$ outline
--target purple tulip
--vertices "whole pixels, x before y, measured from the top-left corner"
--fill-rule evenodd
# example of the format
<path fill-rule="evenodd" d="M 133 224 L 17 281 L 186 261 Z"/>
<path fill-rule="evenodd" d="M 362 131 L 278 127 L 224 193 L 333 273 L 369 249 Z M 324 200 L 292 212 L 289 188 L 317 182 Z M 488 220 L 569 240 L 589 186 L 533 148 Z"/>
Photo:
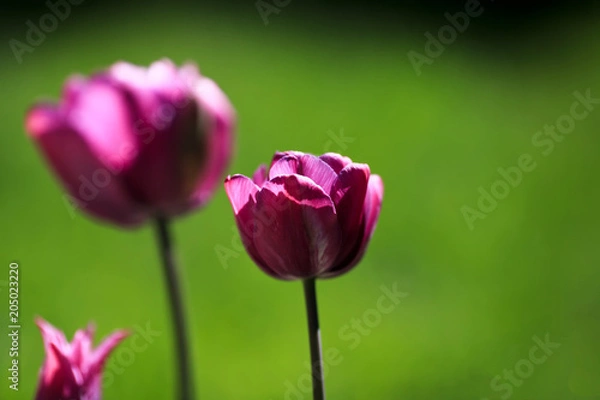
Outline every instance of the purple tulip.
<path fill-rule="evenodd" d="M 26 128 L 69 193 L 70 203 L 101 219 L 123 226 L 136 226 L 155 216 L 167 218 L 184 213 L 206 203 L 220 182 L 231 157 L 234 125 L 234 112 L 228 98 L 213 81 L 200 75 L 195 66 L 189 64 L 178 69 L 170 60 L 160 60 L 146 69 L 123 62 L 116 63 L 107 70 L 86 78 L 78 76 L 72 77 L 66 82 L 60 104 L 38 103 L 26 115 Z"/>
<path fill-rule="evenodd" d="M 44 320 L 38 319 L 36 323 L 40 329 L 43 338 L 46 357 L 40 373 L 39 384 L 35 400 L 100 400 L 102 396 L 102 371 L 107 358 L 114 349 L 128 334 L 123 331 L 116 332 L 109 336 L 96 348 L 92 349 L 93 333 L 93 327 L 77 331 L 71 343 L 67 341 L 63 333 Z"/>
<path fill-rule="evenodd" d="M 370 174 L 369 165 L 352 162 L 349 158 L 333 153 L 328 153 L 319 157 L 299 152 L 284 152 L 275 154 L 268 173 L 265 166 L 260 166 L 251 179 L 242 175 L 229 176 L 225 182 L 225 188 L 232 205 L 238 227 L 245 247 L 253 260 L 269 275 L 284 280 L 334 277 L 346 272 L 358 263 L 363 255 L 377 223 L 383 195 L 383 183 L 379 176 Z"/>

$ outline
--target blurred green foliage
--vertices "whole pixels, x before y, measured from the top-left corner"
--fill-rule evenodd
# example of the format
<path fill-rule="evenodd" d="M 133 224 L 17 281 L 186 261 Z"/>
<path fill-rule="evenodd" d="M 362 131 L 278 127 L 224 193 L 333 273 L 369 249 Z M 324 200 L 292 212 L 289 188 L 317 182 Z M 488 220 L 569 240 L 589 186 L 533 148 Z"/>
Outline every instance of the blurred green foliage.
<path fill-rule="evenodd" d="M 266 27 L 253 7 L 242 15 L 160 8 L 113 15 L 107 10 L 96 18 L 77 18 L 77 10 L 19 65 L 6 51 L 0 75 L 4 94 L 0 99 L 0 116 L 5 128 L 0 138 L 0 207 L 3 217 L 0 251 L 5 265 L 16 259 L 21 267 L 21 391 L 9 392 L 6 377 L 0 377 L 0 399 L 32 398 L 43 356 L 42 343 L 32 318 L 39 314 L 71 335 L 75 329 L 95 320 L 100 337 L 119 327 L 149 326 L 161 334 L 130 362 L 127 354 L 117 352 L 109 368 L 115 379 L 105 390 L 105 399 L 172 399 L 173 374 L 170 330 L 164 291 L 151 227 L 129 232 L 98 224 L 80 213 L 71 219 L 60 189 L 23 131 L 24 110 L 41 95 L 56 98 L 67 74 L 91 72 L 120 59 L 142 64 L 167 56 L 179 63 L 192 59 L 228 93 L 239 115 L 237 155 L 230 172 L 250 174 L 276 150 L 338 151 L 367 164 L 384 179 L 386 192 L 380 223 L 364 260 L 350 275 L 318 284 L 324 347 L 337 349 L 342 360 L 328 372 L 327 385 L 331 399 L 498 399 L 507 391 L 493 391 L 491 381 L 528 357 L 536 335 L 562 344 L 519 385 L 512 385 L 512 399 L 567 400 L 600 398 L 600 279 L 598 241 L 600 190 L 598 186 L 600 105 L 545 157 L 531 142 L 535 133 L 569 111 L 573 91 L 591 89 L 593 95 L 600 96 L 598 25 L 584 18 L 549 21 L 503 49 L 476 40 L 471 27 L 417 78 L 405 53 L 424 50 L 425 37 L 374 22 L 368 32 L 318 17 L 307 25 L 289 5 Z M 174 222 L 192 325 L 197 382 L 203 399 L 284 399 L 287 380 L 295 384 L 306 371 L 308 348 L 301 284 L 278 282 L 261 273 L 244 252 L 235 251 L 236 234 L 230 205 L 221 187 L 207 209 Z M 513 166 L 524 152 L 530 154 L 538 165 L 483 219 L 475 221 L 471 230 L 462 215 L 461 206 L 477 207 L 479 185 L 488 190 L 500 177 L 496 169 Z M 394 285 L 409 295 L 367 333 L 350 327 L 353 320 L 376 308 L 382 285 Z M 0 370 L 8 369 L 8 337 L 0 336 Z M 232 257 L 222 264 L 215 251 L 216 246 L 232 249 Z M 0 306 L 0 326 L 7 326 L 7 306 Z M 349 140 L 339 143 L 331 138 L 341 132 Z M 18 38 L 24 25 L 13 30 Z"/>

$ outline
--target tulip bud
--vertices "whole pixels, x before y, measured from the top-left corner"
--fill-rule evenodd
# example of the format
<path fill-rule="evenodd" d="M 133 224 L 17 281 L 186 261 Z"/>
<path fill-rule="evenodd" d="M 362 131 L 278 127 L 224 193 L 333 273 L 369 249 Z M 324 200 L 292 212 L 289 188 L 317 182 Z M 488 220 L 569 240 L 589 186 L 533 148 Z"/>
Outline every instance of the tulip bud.
<path fill-rule="evenodd" d="M 359 262 L 374 231 L 380 211 L 383 194 L 383 184 L 379 176 L 370 174 L 369 165 L 354 163 L 346 157 L 331 152 L 318 157 L 300 152 L 284 152 L 275 154 L 268 173 L 264 166 L 259 167 L 251 179 L 242 175 L 229 176 L 224 183 L 245 248 L 256 264 L 268 274 L 276 278 L 286 280 L 334 277 L 347 272 Z"/>
<path fill-rule="evenodd" d="M 93 333 L 93 327 L 77 331 L 71 343 L 67 341 L 63 333 L 44 320 L 38 318 L 36 322 L 41 331 L 46 355 L 43 365 L 40 372 L 38 388 L 35 400 L 102 400 L 102 370 L 109 355 L 114 349 L 128 334 L 123 331 L 116 332 L 109 336 L 96 348 L 92 349 Z"/>
<path fill-rule="evenodd" d="M 194 66 L 186 65 L 179 69 L 168 60 L 161 60 L 144 69 L 121 61 L 90 78 L 74 77 L 67 81 L 59 104 L 39 103 L 32 107 L 26 118 L 26 129 L 37 144 L 74 203 L 96 217 L 123 226 L 137 226 L 153 216 L 171 217 L 182 214 L 205 204 L 212 195 L 231 158 L 234 126 L 234 112 L 227 98 L 214 82 L 200 75 Z"/>

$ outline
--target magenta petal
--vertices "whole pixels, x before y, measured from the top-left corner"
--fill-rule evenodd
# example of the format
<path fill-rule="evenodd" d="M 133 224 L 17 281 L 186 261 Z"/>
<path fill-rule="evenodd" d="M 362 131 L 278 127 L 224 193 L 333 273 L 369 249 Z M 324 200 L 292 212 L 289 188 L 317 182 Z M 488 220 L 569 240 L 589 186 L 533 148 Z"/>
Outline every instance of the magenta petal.
<path fill-rule="evenodd" d="M 257 218 L 255 209 L 256 201 L 255 197 L 259 189 L 257 185 L 250 179 L 242 175 L 235 175 L 232 177 L 228 177 L 225 182 L 225 190 L 228 196 L 234 212 L 236 222 L 243 244 L 252 260 L 264 271 L 268 274 L 274 277 L 278 277 L 276 273 L 268 266 L 257 251 L 254 240 L 259 226 L 262 222 Z"/>
<path fill-rule="evenodd" d="M 258 215 L 272 216 L 270 220 L 264 223 L 255 240 L 256 249 L 268 265 L 284 279 L 307 278 L 316 276 L 329 268 L 336 259 L 341 243 L 341 238 L 334 206 L 330 198 L 321 188 L 308 178 L 296 175 L 278 176 L 266 183 L 256 196 L 257 200 L 256 211 Z"/>
<path fill-rule="evenodd" d="M 352 164 L 352 160 L 348 157 L 335 153 L 326 153 L 318 157 L 325 162 L 338 174 L 344 168 L 348 165 Z"/>
<path fill-rule="evenodd" d="M 60 363 L 54 352 L 52 350 L 51 345 L 58 346 L 61 351 L 68 351 L 70 346 L 62 332 L 41 318 L 37 318 L 36 323 L 41 333 L 45 350 L 47 356 L 43 367 L 50 376 L 59 367 Z"/>
<path fill-rule="evenodd" d="M 299 160 L 296 156 L 290 155 L 285 155 L 273 163 L 269 171 L 269 179 L 272 179 L 277 176 L 284 175 L 290 175 L 295 174 L 299 172 L 301 168 L 301 164 Z"/>
<path fill-rule="evenodd" d="M 259 190 L 259 188 L 252 180 L 245 176 L 241 175 L 235 175 L 227 178 L 224 183 L 225 189 L 234 211 L 235 215 L 239 214 L 240 210 L 249 202 L 254 203 L 256 194 Z"/>
<path fill-rule="evenodd" d="M 199 135 L 200 131 L 197 104 L 191 100 L 186 106 L 180 109 L 174 115 L 172 120 L 161 129 L 154 129 L 145 142 L 140 144 L 142 151 L 137 156 L 135 162 L 125 174 L 127 183 L 139 202 L 155 207 L 160 214 L 167 215 L 175 215 L 181 212 L 183 207 L 181 199 L 187 199 L 195 189 L 205 156 L 205 138 Z"/>
<path fill-rule="evenodd" d="M 35 400 L 46 400 L 61 399 L 67 394 L 74 394 L 77 387 L 77 378 L 73 366 L 67 358 L 71 351 L 71 347 L 62 332 L 41 318 L 37 318 L 36 323 L 40 330 L 43 339 L 46 357 L 43 365 L 40 371 L 40 380 Z M 78 374 L 79 379 L 81 380 L 81 374 Z"/>
<path fill-rule="evenodd" d="M 298 155 L 286 154 L 272 164 L 269 174 L 269 179 L 273 179 L 275 176 L 296 174 L 308 177 L 315 183 L 323 189 L 326 194 L 330 194 L 332 186 L 338 176 L 329 165 L 313 155 L 307 154 Z"/>
<path fill-rule="evenodd" d="M 64 201 L 70 208 L 73 202 L 95 216 L 112 222 L 122 226 L 135 226 L 144 222 L 147 216 L 141 213 L 138 205 L 130 196 L 123 183 L 119 174 L 113 172 L 99 159 L 91 146 L 82 135 L 66 123 L 60 111 L 54 106 L 41 104 L 31 109 L 26 118 L 26 126 L 29 133 L 34 139 L 56 174 L 60 177 L 63 184 L 72 197 L 72 202 Z"/>
<path fill-rule="evenodd" d="M 235 122 L 235 113 L 228 99 L 215 82 L 207 78 L 202 78 L 196 86 L 196 97 L 200 105 L 204 107 L 206 114 L 201 115 L 203 119 L 206 115 L 206 122 L 209 126 L 206 167 L 202 174 L 195 192 L 193 201 L 194 205 L 204 205 L 210 198 L 221 181 L 232 157 L 233 149 Z"/>
<path fill-rule="evenodd" d="M 369 242 L 374 232 L 380 213 L 382 202 L 384 189 L 382 179 L 377 175 L 371 175 L 369 179 L 367 193 L 365 197 L 364 207 L 363 228 L 360 238 L 346 260 L 344 260 L 324 276 L 328 278 L 340 275 L 346 272 L 355 266 L 362 258 L 365 252 Z"/>
<path fill-rule="evenodd" d="M 252 177 L 252 179 L 257 186 L 262 187 L 265 182 L 266 182 L 267 178 L 267 171 L 266 166 L 265 164 L 261 164 L 254 173 Z"/>
<path fill-rule="evenodd" d="M 88 379 L 92 379 L 96 376 L 101 375 L 103 367 L 109 355 L 123 340 L 129 336 L 129 332 L 120 330 L 113 333 L 104 339 L 98 347 L 92 353 L 88 361 Z"/>
<path fill-rule="evenodd" d="M 71 109 L 75 104 L 81 91 L 85 89 L 88 84 L 88 80 L 83 76 L 79 75 L 75 75 L 68 78 L 65 83 L 63 87 L 62 93 L 63 105 L 66 109 Z"/>
<path fill-rule="evenodd" d="M 284 157 L 289 156 L 299 158 L 305 154 L 305 153 L 297 151 L 286 151 L 282 152 L 276 152 L 273 157 L 270 166 L 270 168 L 279 160 Z"/>
<path fill-rule="evenodd" d="M 91 325 L 88 329 L 77 331 L 72 342 L 68 343 L 62 333 L 51 325 L 41 319 L 37 319 L 36 322 L 40 328 L 45 345 L 46 357 L 40 372 L 40 378 L 35 400 L 61 400 L 66 399 L 89 400 L 101 400 L 102 368 L 109 354 L 121 340 L 128 335 L 125 331 L 117 332 L 106 339 L 95 351 L 90 350 L 93 332 Z"/>
<path fill-rule="evenodd" d="M 93 341 L 94 329 L 93 325 L 89 325 L 85 330 L 77 330 L 74 336 L 73 340 L 71 344 L 72 349 L 71 356 L 73 362 L 77 364 L 81 364 L 85 360 L 86 360 L 91 353 Z"/>
<path fill-rule="evenodd" d="M 337 178 L 337 175 L 333 169 L 325 162 L 313 155 L 309 154 L 306 154 L 300 157 L 301 167 L 300 174 L 310 178 L 318 185 L 329 195 L 332 191 L 332 187 Z"/>
<path fill-rule="evenodd" d="M 137 141 L 134 129 L 134 110 L 130 98 L 104 78 L 89 79 L 84 85 L 81 80 L 72 80 L 67 83 L 66 91 L 72 93 L 67 99 L 69 109 L 64 112 L 69 124 L 82 135 L 97 157 L 113 170 L 121 170 L 131 163 L 137 149 Z"/>
<path fill-rule="evenodd" d="M 51 343 L 46 357 L 52 357 L 57 360 L 58 365 L 56 369 L 52 371 L 48 369 L 46 363 L 41 370 L 41 382 L 38 388 L 35 399 L 38 400 L 47 400 L 64 399 L 79 398 L 79 389 L 82 383 L 82 374 L 74 366 L 63 352 L 55 344 Z"/>
<path fill-rule="evenodd" d="M 363 211 L 365 199 L 370 173 L 368 165 L 355 163 L 347 166 L 340 172 L 334 185 L 332 191 L 332 199 L 335 204 L 338 216 L 338 220 L 343 234 L 344 248 L 338 257 L 338 262 L 346 258 L 349 253 L 351 252 L 361 233 L 361 224 L 363 217 Z"/>
<path fill-rule="evenodd" d="M 142 67 L 125 62 L 117 62 L 110 67 L 107 74 L 109 79 L 115 82 L 125 90 L 130 92 L 135 98 L 144 116 L 144 120 L 154 125 L 163 123 L 168 113 L 157 115 L 161 111 L 157 109 L 164 102 L 177 103 L 186 99 L 193 86 L 200 78 L 194 66 L 188 64 L 179 70 L 173 62 L 167 59 L 162 59 L 153 63 L 147 68 Z"/>

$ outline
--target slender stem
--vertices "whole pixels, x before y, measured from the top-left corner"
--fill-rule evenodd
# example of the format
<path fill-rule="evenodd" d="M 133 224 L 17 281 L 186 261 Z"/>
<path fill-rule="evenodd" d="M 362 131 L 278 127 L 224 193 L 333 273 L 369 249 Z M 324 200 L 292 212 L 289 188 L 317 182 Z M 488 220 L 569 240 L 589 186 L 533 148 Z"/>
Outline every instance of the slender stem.
<path fill-rule="evenodd" d="M 316 294 L 315 279 L 311 278 L 303 281 L 305 300 L 307 312 L 309 337 L 311 358 L 311 362 L 313 389 L 313 400 L 325 400 L 325 392 L 323 371 L 322 348 L 319 323 L 317 301 Z"/>
<path fill-rule="evenodd" d="M 190 400 L 194 399 L 194 392 L 191 363 L 190 358 L 191 351 L 187 337 L 186 329 L 185 314 L 177 267 L 175 260 L 171 235 L 169 231 L 168 220 L 161 217 L 156 217 L 156 229 L 160 253 L 163 265 L 164 275 L 168 292 L 172 318 L 177 356 L 177 370 L 179 378 L 178 399 L 185 400 Z"/>

